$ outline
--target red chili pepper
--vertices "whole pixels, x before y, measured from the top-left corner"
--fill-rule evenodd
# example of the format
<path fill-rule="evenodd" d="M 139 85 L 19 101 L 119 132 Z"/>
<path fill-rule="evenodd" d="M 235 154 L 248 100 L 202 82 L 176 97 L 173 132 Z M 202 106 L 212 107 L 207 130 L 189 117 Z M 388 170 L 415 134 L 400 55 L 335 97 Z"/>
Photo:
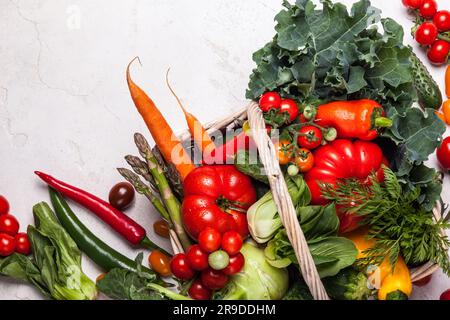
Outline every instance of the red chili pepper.
<path fill-rule="evenodd" d="M 147 238 L 145 229 L 132 219 L 113 207 L 107 202 L 87 192 L 56 179 L 44 173 L 35 170 L 35 174 L 51 187 L 67 197 L 85 207 L 97 215 L 102 220 L 109 225 L 116 231 L 134 245 L 142 244 Z"/>
<path fill-rule="evenodd" d="M 378 129 L 392 126 L 392 120 L 384 117 L 385 114 L 382 106 L 375 101 L 367 99 L 362 100 L 348 101 L 338 101 L 322 105 L 318 107 L 315 123 L 324 127 L 334 127 L 338 133 L 338 138 L 355 138 L 367 141 L 373 140 L 378 137 Z"/>

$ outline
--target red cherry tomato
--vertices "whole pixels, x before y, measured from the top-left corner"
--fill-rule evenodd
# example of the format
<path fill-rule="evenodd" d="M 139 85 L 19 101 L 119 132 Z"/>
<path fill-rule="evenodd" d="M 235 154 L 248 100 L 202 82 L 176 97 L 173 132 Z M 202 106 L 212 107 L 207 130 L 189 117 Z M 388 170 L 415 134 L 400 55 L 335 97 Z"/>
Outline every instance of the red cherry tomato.
<path fill-rule="evenodd" d="M 170 261 L 170 257 L 158 250 L 153 250 L 150 254 L 148 258 L 149 266 L 157 273 L 164 277 L 169 277 L 171 274 Z"/>
<path fill-rule="evenodd" d="M 289 115 L 289 122 L 290 122 L 294 121 L 297 117 L 299 112 L 298 106 L 296 102 L 290 99 L 284 99 L 281 101 L 280 112 L 287 112 Z"/>
<path fill-rule="evenodd" d="M 10 255 L 14 252 L 15 248 L 15 241 L 14 237 L 13 237 L 8 234 L 4 233 L 0 233 L 0 256 L 5 257 Z"/>
<path fill-rule="evenodd" d="M 12 215 L 8 214 L 4 215 L 0 215 L 0 232 L 8 234 L 12 236 L 16 235 L 19 229 L 19 223 L 16 218 Z"/>
<path fill-rule="evenodd" d="M 279 109 L 281 105 L 281 98 L 279 94 L 275 92 L 267 92 L 262 95 L 259 101 L 259 105 L 261 109 L 263 112 L 267 112 L 272 109 Z"/>
<path fill-rule="evenodd" d="M 450 289 L 447 290 L 441 294 L 440 299 L 441 300 L 450 300 Z"/>
<path fill-rule="evenodd" d="M 424 0 L 422 5 L 419 9 L 419 12 L 422 17 L 427 19 L 431 19 L 436 13 L 438 9 L 438 6 L 435 0 Z"/>
<path fill-rule="evenodd" d="M 438 30 L 435 24 L 430 22 L 425 22 L 420 25 L 417 29 L 415 34 L 415 38 L 416 40 L 419 44 L 427 46 L 433 44 L 433 43 L 436 39 L 438 35 Z"/>
<path fill-rule="evenodd" d="M 423 4 L 424 0 L 402 0 L 402 2 L 404 5 L 405 6 L 414 9 L 419 9 Z"/>
<path fill-rule="evenodd" d="M 446 10 L 441 10 L 436 13 L 433 18 L 433 23 L 435 24 L 439 31 L 444 32 L 450 31 L 450 11 Z"/>
<path fill-rule="evenodd" d="M 201 274 L 201 281 L 203 285 L 212 290 L 217 290 L 222 288 L 227 284 L 228 280 L 228 276 L 221 271 L 218 271 L 211 268 L 202 271 Z"/>
<path fill-rule="evenodd" d="M 9 211 L 9 203 L 5 197 L 1 195 L 0 196 L 0 215 L 4 215 L 8 213 Z"/>
<path fill-rule="evenodd" d="M 443 142 L 436 152 L 437 153 L 437 157 L 442 167 L 447 170 L 450 170 L 450 137 L 448 137 L 443 140 Z"/>
<path fill-rule="evenodd" d="M 323 136 L 322 131 L 318 128 L 314 126 L 304 126 L 306 127 L 302 127 L 299 131 L 300 135 L 298 138 L 297 142 L 300 147 L 305 148 L 311 150 L 315 149 L 321 145 L 323 140 Z"/>
<path fill-rule="evenodd" d="M 211 290 L 204 286 L 201 281 L 197 280 L 195 280 L 191 285 L 188 291 L 189 296 L 194 299 L 197 300 L 208 300 L 211 298 L 212 294 Z"/>
<path fill-rule="evenodd" d="M 192 245 L 189 249 L 187 253 L 187 257 L 189 264 L 191 268 L 197 271 L 205 270 L 208 266 L 208 254 L 202 250 L 200 246 L 198 245 Z"/>
<path fill-rule="evenodd" d="M 22 254 L 27 255 L 31 253 L 29 239 L 26 233 L 18 233 L 15 237 L 15 251 L 18 253 Z"/>
<path fill-rule="evenodd" d="M 220 248 L 221 240 L 221 236 L 219 232 L 215 229 L 210 227 L 206 227 L 202 232 L 200 232 L 198 239 L 200 248 L 204 251 L 208 253 L 214 252 Z"/>
<path fill-rule="evenodd" d="M 233 275 L 240 272 L 242 269 L 245 263 L 245 259 L 241 252 L 237 254 L 230 257 L 229 265 L 224 269 L 221 271 L 227 275 Z"/>
<path fill-rule="evenodd" d="M 416 286 L 421 287 L 426 286 L 430 282 L 432 278 L 432 274 L 428 275 L 428 276 L 414 282 L 412 283 Z"/>
<path fill-rule="evenodd" d="M 429 49 L 427 55 L 430 61 L 435 64 L 442 64 L 446 63 L 450 52 L 450 43 L 446 41 L 442 40 L 436 40 Z"/>
<path fill-rule="evenodd" d="M 223 234 L 222 239 L 221 248 L 225 251 L 230 255 L 234 255 L 238 253 L 241 249 L 243 244 L 243 240 L 239 233 L 235 231 L 228 231 Z"/>
<path fill-rule="evenodd" d="M 189 280 L 193 278 L 194 276 L 194 270 L 190 267 L 186 254 L 181 253 L 176 255 L 171 259 L 170 264 L 170 268 L 174 276 L 181 280 Z"/>

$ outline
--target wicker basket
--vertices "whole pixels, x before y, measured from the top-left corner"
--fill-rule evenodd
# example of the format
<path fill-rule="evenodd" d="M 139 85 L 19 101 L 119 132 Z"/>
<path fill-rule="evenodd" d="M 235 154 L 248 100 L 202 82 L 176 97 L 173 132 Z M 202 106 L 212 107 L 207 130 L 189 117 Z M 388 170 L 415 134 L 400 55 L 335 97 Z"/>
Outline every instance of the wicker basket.
<path fill-rule="evenodd" d="M 252 135 L 258 149 L 259 156 L 268 176 L 271 190 L 282 222 L 287 232 L 288 237 L 295 252 L 300 267 L 301 273 L 315 300 L 330 300 L 322 283 L 308 248 L 306 240 L 300 226 L 295 209 L 290 196 L 280 167 L 276 157 L 276 151 L 272 142 L 266 132 L 265 128 L 265 124 L 262 113 L 258 105 L 252 102 L 246 108 L 235 113 L 223 119 L 208 124 L 206 127 L 209 133 L 225 129 L 233 129 L 242 125 L 243 120 L 248 120 L 251 129 Z M 410 270 L 412 281 L 417 281 L 435 272 L 440 267 L 436 264 L 430 262 L 418 267 Z M 172 247 L 175 253 L 179 253 L 183 251 L 182 247 L 176 236 L 175 232 L 171 231 L 171 241 Z M 435 218 L 440 220 L 441 214 L 441 206 L 438 202 L 433 211 Z M 190 142 L 191 137 L 188 131 L 179 136 L 180 140 L 184 142 Z"/>

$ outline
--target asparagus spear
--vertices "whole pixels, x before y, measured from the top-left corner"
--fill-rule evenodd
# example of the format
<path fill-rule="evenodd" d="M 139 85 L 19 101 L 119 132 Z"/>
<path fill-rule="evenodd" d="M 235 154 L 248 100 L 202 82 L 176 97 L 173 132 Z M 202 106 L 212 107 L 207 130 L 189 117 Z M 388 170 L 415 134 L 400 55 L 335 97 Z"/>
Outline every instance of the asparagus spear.
<path fill-rule="evenodd" d="M 187 250 L 191 244 L 189 237 L 183 227 L 181 215 L 181 206 L 179 200 L 174 196 L 167 179 L 162 169 L 154 155 L 146 139 L 140 133 L 135 133 L 134 137 L 136 146 L 137 146 L 141 155 L 146 161 L 150 172 L 154 179 L 160 194 L 169 214 L 175 230 L 184 249 Z"/>
<path fill-rule="evenodd" d="M 137 192 L 147 197 L 156 209 L 161 215 L 162 217 L 170 223 L 171 221 L 170 217 L 164 205 L 161 201 L 148 186 L 143 183 L 137 174 L 133 173 L 132 171 L 125 168 L 117 168 L 118 172 L 129 182 L 132 184 Z"/>
<path fill-rule="evenodd" d="M 174 165 L 170 163 L 166 163 L 158 147 L 156 145 L 152 150 L 152 152 L 162 169 L 165 174 L 171 188 L 174 193 L 178 199 L 183 199 L 183 189 L 180 175 Z"/>
<path fill-rule="evenodd" d="M 124 157 L 127 162 L 132 168 L 134 172 L 138 175 L 142 176 L 150 185 L 154 193 L 157 193 L 157 189 L 156 184 L 153 178 L 148 169 L 147 163 L 146 162 L 141 160 L 138 156 L 128 155 Z"/>

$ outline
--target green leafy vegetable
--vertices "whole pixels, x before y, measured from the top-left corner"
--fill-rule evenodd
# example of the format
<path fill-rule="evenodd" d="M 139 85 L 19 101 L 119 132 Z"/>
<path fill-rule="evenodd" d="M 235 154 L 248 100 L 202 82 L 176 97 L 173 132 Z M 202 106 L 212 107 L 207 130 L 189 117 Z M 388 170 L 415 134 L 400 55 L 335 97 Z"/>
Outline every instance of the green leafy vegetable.
<path fill-rule="evenodd" d="M 291 286 L 285 296 L 284 296 L 282 300 L 314 300 L 310 292 L 308 287 L 302 278 L 299 280 L 295 281 Z"/>
<path fill-rule="evenodd" d="M 368 280 L 365 274 L 351 267 L 349 267 L 340 271 L 337 275 L 330 277 L 323 278 L 322 282 L 330 298 L 337 300 L 367 300 L 371 293 L 368 284 Z M 314 300 L 306 284 L 303 279 L 295 279 L 287 293 L 283 298 L 283 300 Z"/>
<path fill-rule="evenodd" d="M 332 277 L 327 277 L 322 280 L 327 292 L 332 299 L 339 300 L 367 300 L 371 293 L 368 284 L 368 280 L 365 274 L 351 267 L 340 271 L 336 276 Z"/>
<path fill-rule="evenodd" d="M 339 220 L 336 214 L 334 203 L 324 207 L 320 206 L 299 207 L 297 211 L 299 215 L 300 224 L 308 243 L 308 246 L 320 276 L 322 277 L 334 276 L 341 270 L 353 264 L 356 261 L 357 251 L 352 241 L 342 237 L 337 236 L 339 225 Z M 298 264 L 297 258 L 288 238 L 285 230 L 281 229 L 277 233 L 274 238 L 270 240 L 265 250 L 266 257 L 269 263 L 276 267 L 283 268 L 288 266 L 293 263 Z"/>
<path fill-rule="evenodd" d="M 350 13 L 344 5 L 326 0 L 322 2 L 322 8 L 317 8 L 311 0 L 297 0 L 294 5 L 286 1 L 282 2 L 285 8 L 276 17 L 276 34 L 272 41 L 253 54 L 256 67 L 250 77 L 246 98 L 256 100 L 266 91 L 277 91 L 283 96 L 299 101 L 301 105 L 316 105 L 333 100 L 354 100 L 364 98 L 376 100 L 383 106 L 388 116 L 393 119 L 394 125 L 385 131 L 381 142 L 390 146 L 391 162 L 404 190 L 408 191 L 417 186 L 421 189 L 421 196 L 418 202 L 428 211 L 433 207 L 441 192 L 441 188 L 437 179 L 430 179 L 427 183 L 410 180 L 410 176 L 435 150 L 442 139 L 445 128 L 441 121 L 429 110 L 422 111 L 412 106 L 418 99 L 418 91 L 423 92 L 423 83 L 419 89 L 413 75 L 417 75 L 417 64 L 410 48 L 403 44 L 404 31 L 400 25 L 391 19 L 381 19 L 380 10 L 372 7 L 369 0 L 360 0 L 352 6 Z M 377 30 L 379 20 L 383 30 Z M 434 171 L 429 175 L 434 177 L 438 174 Z"/>
<path fill-rule="evenodd" d="M 14 254 L 0 261 L 0 274 L 20 280 L 29 282 L 37 287 L 43 294 L 54 299 L 61 300 L 91 300 L 96 298 L 97 294 L 95 283 L 91 280 L 82 272 L 81 265 L 81 253 L 75 243 L 70 237 L 64 229 L 57 221 L 56 217 L 50 208 L 46 203 L 42 202 L 33 207 L 33 211 L 36 227 L 28 226 L 28 236 L 30 240 L 33 253 L 33 259 L 19 254 Z"/>
<path fill-rule="evenodd" d="M 156 283 L 157 277 L 154 275 L 141 270 L 143 256 L 141 252 L 136 259 L 138 270 L 137 272 L 119 268 L 113 269 L 105 275 L 106 276 L 97 282 L 97 286 L 100 291 L 110 297 L 110 298 L 124 300 L 164 300 L 168 299 L 175 300 L 190 300 L 190 298 L 174 292 Z"/>

